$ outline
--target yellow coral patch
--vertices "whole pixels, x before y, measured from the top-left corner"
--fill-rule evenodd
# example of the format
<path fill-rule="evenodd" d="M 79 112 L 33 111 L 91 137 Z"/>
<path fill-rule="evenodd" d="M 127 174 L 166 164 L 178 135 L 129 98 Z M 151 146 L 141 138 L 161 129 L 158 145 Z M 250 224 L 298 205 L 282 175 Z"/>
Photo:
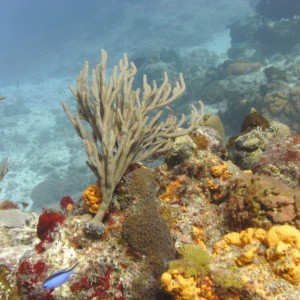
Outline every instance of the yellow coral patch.
<path fill-rule="evenodd" d="M 253 175 L 253 171 L 249 169 L 241 171 L 246 175 Z"/>
<path fill-rule="evenodd" d="M 83 191 L 82 196 L 85 202 L 88 207 L 88 209 L 91 213 L 96 214 L 99 208 L 102 198 L 101 190 L 100 187 L 99 183 L 94 184 L 96 185 L 92 185 L 87 188 L 87 189 Z"/>
<path fill-rule="evenodd" d="M 257 254 L 257 249 L 255 247 L 251 247 L 245 251 L 235 260 L 238 266 L 243 266 L 248 264 L 251 263 L 254 258 Z"/>
<path fill-rule="evenodd" d="M 219 179 L 222 181 L 224 181 L 232 177 L 232 175 L 228 170 L 227 164 L 226 163 L 222 163 L 221 165 L 212 166 L 210 170 L 211 174 L 215 177 L 221 178 Z"/>
<path fill-rule="evenodd" d="M 220 187 L 218 183 L 214 182 L 214 180 L 210 179 L 205 180 L 207 181 L 207 186 L 209 190 L 214 191 L 219 189 Z"/>
<path fill-rule="evenodd" d="M 232 245 L 241 246 L 241 243 L 240 234 L 236 232 L 231 232 L 233 233 L 226 234 L 223 238 L 223 239 L 226 243 L 227 244 Z"/>
<path fill-rule="evenodd" d="M 179 176 L 178 178 L 172 181 L 167 185 L 166 190 L 163 194 L 159 197 L 162 202 L 169 203 L 174 203 L 179 200 L 178 192 L 182 186 L 182 183 L 184 179 Z"/>
<path fill-rule="evenodd" d="M 291 245 L 295 245 L 299 251 L 300 249 L 300 231 L 296 229 L 296 228 L 289 225 L 284 225 L 280 226 L 273 226 L 268 232 L 266 239 L 266 241 L 269 247 L 273 247 L 273 246 L 278 244 L 279 241 L 290 244 Z"/>
<path fill-rule="evenodd" d="M 204 230 L 203 228 L 195 227 L 197 226 L 192 226 L 192 235 L 193 239 L 198 246 L 205 250 L 207 250 L 207 248 L 205 244 L 202 240 L 202 237 Z"/>
<path fill-rule="evenodd" d="M 219 177 L 222 175 L 227 168 L 227 167 L 224 163 L 223 165 L 215 166 L 211 167 L 211 172 L 214 176 Z"/>
<path fill-rule="evenodd" d="M 265 230 L 261 228 L 257 228 L 256 230 L 255 228 L 254 234 L 254 238 L 262 242 L 263 241 L 265 240 L 267 234 Z"/>
<path fill-rule="evenodd" d="M 216 243 L 214 247 L 214 254 L 218 254 L 223 251 L 227 252 L 232 250 L 232 245 L 241 248 L 239 255 L 235 259 L 235 261 L 239 267 L 251 264 L 255 265 L 258 256 L 270 264 L 272 271 L 293 284 L 299 284 L 300 280 L 300 231 L 289 225 L 282 225 L 280 226 L 274 226 L 268 231 L 260 229 L 249 228 L 240 232 L 233 232 L 224 236 L 222 240 Z"/>
<path fill-rule="evenodd" d="M 178 271 L 174 270 L 171 274 L 167 272 L 163 273 L 161 277 L 161 284 L 164 290 L 170 293 L 173 297 L 173 299 L 178 300 L 194 300 L 198 299 L 198 296 L 200 292 L 200 290 L 196 285 L 195 279 L 192 277 L 188 278 L 184 278 Z"/>

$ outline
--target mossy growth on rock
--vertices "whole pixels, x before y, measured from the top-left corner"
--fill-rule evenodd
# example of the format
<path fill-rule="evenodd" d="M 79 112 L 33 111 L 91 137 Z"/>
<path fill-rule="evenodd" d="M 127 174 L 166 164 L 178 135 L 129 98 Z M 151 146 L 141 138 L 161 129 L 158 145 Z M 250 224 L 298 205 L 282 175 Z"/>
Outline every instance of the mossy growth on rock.
<path fill-rule="evenodd" d="M 16 285 L 13 278 L 14 278 L 13 274 L 12 273 L 9 268 L 8 268 L 4 265 L 0 265 L 0 299 L 9 299 L 7 300 L 19 299 L 17 286 Z"/>
<path fill-rule="evenodd" d="M 197 276 L 206 275 L 210 270 L 210 258 L 209 253 L 205 250 L 195 245 L 191 244 L 186 244 L 181 247 L 177 249 L 177 250 L 181 257 L 181 259 L 173 260 L 169 262 L 168 267 L 168 271 L 176 270 L 183 274 L 183 276 L 187 278 L 192 277 L 196 278 Z"/>
<path fill-rule="evenodd" d="M 212 279 L 214 283 L 218 288 L 219 291 L 223 291 L 225 292 L 231 290 L 229 291 L 234 291 L 241 292 L 244 286 L 244 284 L 237 272 L 237 267 L 234 263 L 234 265 L 230 266 L 227 268 L 218 268 L 213 271 L 211 275 Z"/>

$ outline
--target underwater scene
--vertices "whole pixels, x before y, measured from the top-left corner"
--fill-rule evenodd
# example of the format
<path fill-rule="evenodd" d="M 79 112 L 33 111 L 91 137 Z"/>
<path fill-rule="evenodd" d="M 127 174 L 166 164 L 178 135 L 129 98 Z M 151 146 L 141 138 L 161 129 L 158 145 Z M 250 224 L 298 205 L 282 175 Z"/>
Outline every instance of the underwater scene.
<path fill-rule="evenodd" d="M 294 0 L 85 0 L 0 0 L 0 300 L 197 300 L 300 299 L 300 0 Z"/>

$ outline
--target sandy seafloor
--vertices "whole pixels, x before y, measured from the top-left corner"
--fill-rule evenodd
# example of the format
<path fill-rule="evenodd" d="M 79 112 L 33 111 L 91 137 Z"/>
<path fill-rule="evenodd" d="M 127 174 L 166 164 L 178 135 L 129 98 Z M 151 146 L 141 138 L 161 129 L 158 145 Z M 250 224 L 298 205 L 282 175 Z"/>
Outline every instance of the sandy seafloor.
<path fill-rule="evenodd" d="M 128 52 L 129 59 L 135 53 L 136 47 L 133 35 L 124 39 L 114 47 L 120 33 L 115 29 L 110 32 L 109 38 L 103 41 L 101 35 L 88 45 L 84 44 L 84 35 L 81 35 L 82 43 L 80 39 L 68 42 L 63 51 L 59 53 L 48 54 L 32 63 L 32 70 L 27 63 L 26 71 L 23 76 L 17 77 L 8 73 L 9 81 L 0 80 L 0 94 L 8 98 L 0 103 L 0 160 L 7 158 L 13 166 L 0 184 L 0 200 L 11 200 L 19 203 L 23 201 L 29 204 L 28 210 L 37 210 L 58 204 L 61 197 L 67 195 L 77 199 L 84 188 L 94 182 L 95 178 L 85 163 L 86 155 L 80 139 L 64 113 L 60 102 L 64 99 L 71 104 L 71 109 L 75 109 L 76 105 L 68 88 L 69 84 L 75 84 L 75 80 L 81 70 L 84 60 L 78 57 L 89 59 L 92 53 L 97 53 L 95 49 L 103 47 L 108 50 L 110 66 L 117 64 L 122 52 Z M 236 19 L 233 12 L 217 11 L 208 6 L 205 14 L 203 10 L 204 25 L 208 26 L 215 22 L 216 29 L 200 28 L 192 28 L 190 22 L 183 28 L 175 29 L 174 43 L 186 33 L 187 37 L 193 36 L 193 31 L 200 36 L 195 43 L 188 44 L 181 40 L 181 44 L 175 50 L 182 54 L 186 53 L 198 48 L 206 48 L 217 53 L 220 58 L 220 62 L 225 59 L 225 53 L 230 44 L 229 31 L 220 23 Z M 159 24 L 170 23 L 176 18 L 175 14 L 165 14 L 161 12 L 151 21 L 155 23 L 156 17 Z M 154 37 L 140 41 L 140 51 L 147 53 L 147 43 L 151 43 L 151 48 L 159 49 L 160 41 L 157 36 L 157 44 L 153 45 Z M 141 4 L 138 11 L 131 13 L 143 17 L 147 16 L 148 11 L 142 10 Z M 238 8 L 242 10 L 241 17 L 247 15 L 249 8 L 245 4 Z M 81 47 L 77 54 L 72 52 L 68 55 L 68 47 Z M 71 75 L 66 76 L 63 70 L 67 64 Z M 216 109 L 207 106 L 205 111 L 217 113 Z M 96 57 L 93 60 L 90 67 L 94 67 L 100 56 Z M 144 33 L 136 31 L 136 39 L 142 37 Z M 43 73 L 42 64 L 48 72 Z M 123 35 L 130 27 L 123 29 Z M 79 52 L 87 55 L 78 56 Z M 218 15 L 223 15 L 223 19 L 218 17 Z M 207 33 L 212 35 L 207 39 Z M 61 74 L 56 70 L 61 69 Z M 65 56 L 66 60 L 61 58 Z"/>

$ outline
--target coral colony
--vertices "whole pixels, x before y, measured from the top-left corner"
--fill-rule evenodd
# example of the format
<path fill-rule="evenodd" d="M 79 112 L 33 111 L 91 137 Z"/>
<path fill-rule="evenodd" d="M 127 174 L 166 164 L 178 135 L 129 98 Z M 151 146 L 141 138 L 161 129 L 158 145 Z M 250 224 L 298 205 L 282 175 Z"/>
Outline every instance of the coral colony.
<path fill-rule="evenodd" d="M 81 140 L 87 155 L 87 164 L 95 176 L 95 182 L 83 190 L 79 200 L 64 195 L 57 207 L 44 209 L 41 213 L 25 212 L 15 203 L 7 200 L 0 203 L 1 226 L 0 231 L 0 298 L 30 300 L 141 300 L 160 300 L 283 299 L 300 300 L 300 156 L 299 114 L 300 110 L 299 49 L 295 48 L 295 61 L 286 60 L 286 70 L 271 66 L 266 67 L 262 56 L 274 51 L 284 53 L 299 43 L 300 19 L 293 16 L 294 11 L 300 12 L 297 2 L 274 0 L 279 6 L 273 9 L 269 1 L 260 0 L 257 9 L 257 14 L 244 21 L 231 25 L 232 46 L 227 53 L 230 59 L 217 68 L 187 75 L 174 82 L 165 74 L 161 84 L 154 82 L 150 85 L 145 74 L 140 89 L 133 88 L 137 67 L 129 62 L 125 54 L 110 76 L 106 75 L 107 53 L 102 49 L 100 62 L 89 77 L 89 66 L 86 62 L 77 80 L 76 88 L 70 87 L 77 106 L 76 113 L 63 101 L 63 108 Z M 201 90 L 201 99 L 214 104 L 225 97 L 230 108 L 220 117 L 241 131 L 225 140 L 225 130 L 221 120 L 217 115 L 205 114 L 202 102 L 199 109 L 193 106 L 188 120 L 176 118 L 169 106 L 183 94 L 187 86 L 191 94 Z M 287 41 L 267 46 L 264 38 L 256 39 L 265 29 L 271 31 L 274 39 Z M 0 165 L 0 183 L 12 166 L 9 159 L 3 159 Z M 164 159 L 155 169 L 145 165 L 146 160 L 160 157 Z M 295 9 L 278 8 L 285 1 Z M 171 61 L 173 51 L 164 51 Z M 282 34 L 288 27 L 291 34 Z M 206 73 L 206 79 L 196 77 Z M 238 113 L 244 109 L 245 114 Z"/>
<path fill-rule="evenodd" d="M 93 71 L 92 86 L 88 85 L 89 67 L 87 61 L 77 80 L 77 90 L 70 88 L 77 103 L 77 115 L 72 115 L 68 108 L 67 104 L 63 102 L 64 110 L 83 142 L 88 158 L 88 165 L 97 177 L 99 182 L 103 199 L 94 218 L 88 225 L 90 229 L 99 231 L 103 230 L 102 221 L 106 211 L 112 199 L 113 192 L 126 170 L 130 165 L 147 159 L 166 151 L 172 138 L 185 135 L 200 125 L 203 115 L 203 109 L 199 112 L 193 106 L 189 127 L 185 129 L 180 128 L 185 120 L 184 115 L 178 123 L 175 116 L 171 112 L 163 122 L 161 118 L 164 107 L 175 101 L 185 90 L 185 85 L 182 74 L 180 74 L 180 81 L 175 83 L 175 87 L 172 91 L 166 72 L 163 83 L 159 88 L 155 81 L 152 87 L 148 84 L 146 74 L 143 79 L 143 93 L 139 89 L 133 91 L 132 86 L 137 70 L 133 63 L 129 64 L 126 53 L 119 63 L 119 67 L 115 66 L 112 77 L 107 78 L 106 73 L 107 54 L 103 49 L 101 61 Z M 86 132 L 82 120 L 86 120 L 93 132 Z M 156 110 L 154 116 L 149 119 L 149 114 Z"/>

